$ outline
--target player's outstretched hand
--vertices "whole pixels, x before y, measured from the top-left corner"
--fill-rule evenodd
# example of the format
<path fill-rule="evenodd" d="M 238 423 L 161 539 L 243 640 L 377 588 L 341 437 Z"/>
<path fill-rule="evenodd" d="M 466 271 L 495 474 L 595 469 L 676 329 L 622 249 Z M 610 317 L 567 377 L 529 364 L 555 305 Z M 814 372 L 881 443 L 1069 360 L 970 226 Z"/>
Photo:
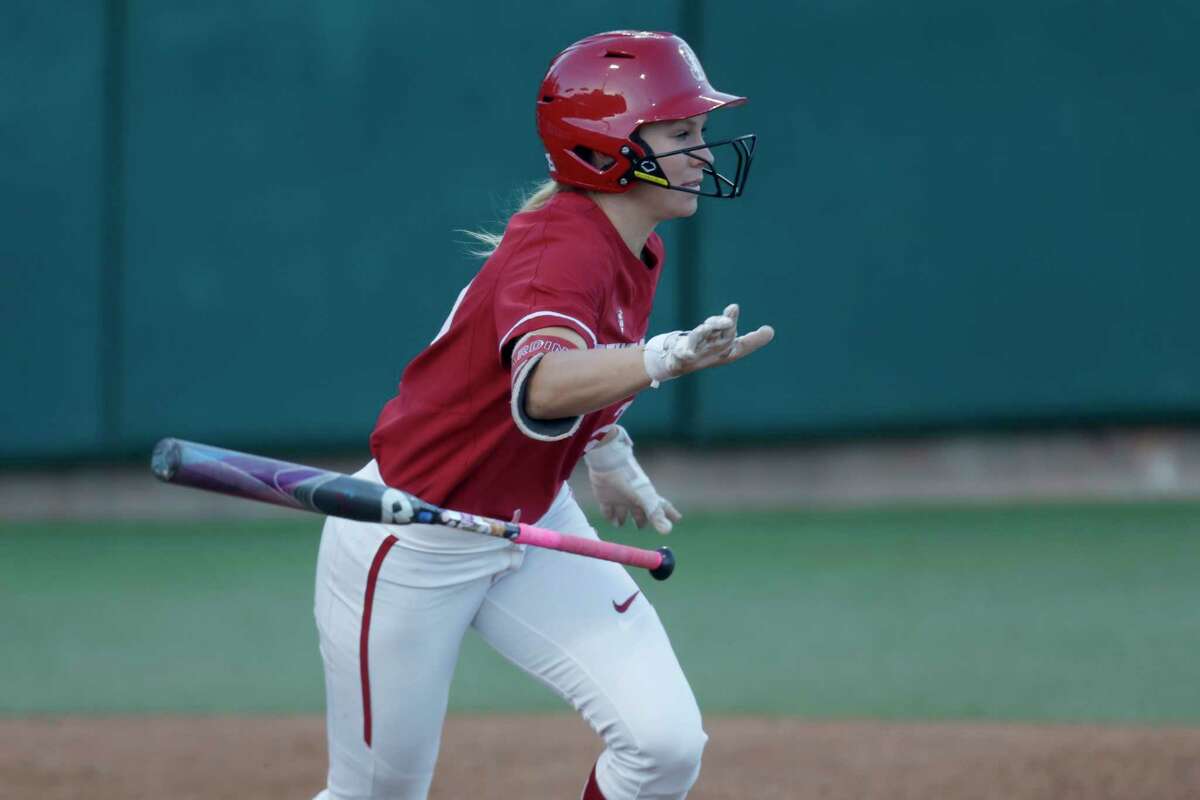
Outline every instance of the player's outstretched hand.
<path fill-rule="evenodd" d="M 737 328 L 740 310 L 737 304 L 731 304 L 719 315 L 710 317 L 691 331 L 676 331 L 655 336 L 645 346 L 644 362 L 647 373 L 655 384 L 699 370 L 740 360 L 769 343 L 775 337 L 772 326 L 765 325 L 750 333 L 738 337 Z"/>

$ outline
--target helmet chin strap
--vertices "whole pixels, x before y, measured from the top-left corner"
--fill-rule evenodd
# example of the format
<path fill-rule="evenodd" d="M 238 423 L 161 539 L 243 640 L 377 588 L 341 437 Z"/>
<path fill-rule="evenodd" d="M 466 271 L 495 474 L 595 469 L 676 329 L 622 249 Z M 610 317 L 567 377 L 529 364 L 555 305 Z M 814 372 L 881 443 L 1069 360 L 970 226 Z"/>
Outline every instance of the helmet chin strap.
<path fill-rule="evenodd" d="M 630 169 L 619 179 L 620 185 L 625 186 L 636 180 L 666 189 L 707 197 L 730 199 L 738 197 L 743 193 L 756 143 L 756 134 L 749 134 L 725 140 L 670 151 L 656 154 L 635 130 L 629 137 L 644 152 L 640 157 L 626 145 L 620 153 L 631 161 Z M 695 159 L 704 163 L 703 174 L 713 177 L 714 191 L 703 191 L 703 181 L 699 190 L 672 185 L 666 177 L 659 160 L 668 156 L 690 154 L 728 145 L 734 150 L 737 160 L 734 175 L 730 178 L 717 172 L 713 161 L 698 155 L 690 155 Z"/>

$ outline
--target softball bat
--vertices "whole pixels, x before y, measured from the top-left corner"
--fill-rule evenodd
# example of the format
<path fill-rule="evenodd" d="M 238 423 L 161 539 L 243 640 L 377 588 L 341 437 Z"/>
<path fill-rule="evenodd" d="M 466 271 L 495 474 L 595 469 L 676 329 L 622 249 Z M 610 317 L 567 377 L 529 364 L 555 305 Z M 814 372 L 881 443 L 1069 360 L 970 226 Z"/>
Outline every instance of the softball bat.
<path fill-rule="evenodd" d="M 515 543 L 545 548 L 647 569 L 656 580 L 666 580 L 674 571 L 675 559 L 668 546 L 652 550 L 575 536 L 516 522 L 508 522 L 442 508 L 398 489 L 327 470 L 167 437 L 155 445 L 150 463 L 155 476 L 162 481 L 286 507 L 359 521 L 392 525 L 431 524 L 510 540 Z"/>

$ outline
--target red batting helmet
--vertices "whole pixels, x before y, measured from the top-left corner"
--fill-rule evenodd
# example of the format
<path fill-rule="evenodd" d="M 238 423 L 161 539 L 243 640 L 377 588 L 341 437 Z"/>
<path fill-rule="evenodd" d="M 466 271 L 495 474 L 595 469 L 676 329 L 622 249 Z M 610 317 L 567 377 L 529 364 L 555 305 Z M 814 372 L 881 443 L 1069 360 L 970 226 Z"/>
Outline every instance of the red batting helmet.
<path fill-rule="evenodd" d="M 663 32 L 616 31 L 594 35 L 573 44 L 553 59 L 542 83 L 537 103 L 537 127 L 548 157 L 551 177 L 562 183 L 597 191 L 626 192 L 635 180 L 705 196 L 736 197 L 742 193 L 756 142 L 754 135 L 654 154 L 636 132 L 645 123 L 685 119 L 718 109 L 745 103 L 747 98 L 720 92 L 712 87 L 691 47 L 677 35 Z M 737 168 L 732 179 L 716 172 L 714 165 L 696 154 L 691 157 L 707 162 L 706 180 L 711 178 L 712 190 L 670 186 L 656 158 L 724 146 L 732 147 L 737 156 Z M 613 160 L 609 166 L 597 168 L 588 156 L 598 152 Z"/>

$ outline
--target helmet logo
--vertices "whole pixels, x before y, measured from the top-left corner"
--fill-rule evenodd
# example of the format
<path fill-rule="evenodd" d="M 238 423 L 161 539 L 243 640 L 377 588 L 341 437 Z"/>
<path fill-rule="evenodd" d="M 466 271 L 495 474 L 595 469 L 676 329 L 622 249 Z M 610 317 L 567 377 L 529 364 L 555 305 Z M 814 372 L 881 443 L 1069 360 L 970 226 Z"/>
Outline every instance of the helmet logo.
<path fill-rule="evenodd" d="M 697 57 L 690 47 L 685 43 L 681 43 L 679 47 L 679 53 L 687 65 L 694 79 L 700 82 L 706 82 L 707 78 L 703 69 Z"/>
<path fill-rule="evenodd" d="M 642 171 L 648 173 L 653 173 L 657 171 L 657 164 L 653 161 L 647 161 L 649 160 L 640 162 L 639 169 Z"/>

